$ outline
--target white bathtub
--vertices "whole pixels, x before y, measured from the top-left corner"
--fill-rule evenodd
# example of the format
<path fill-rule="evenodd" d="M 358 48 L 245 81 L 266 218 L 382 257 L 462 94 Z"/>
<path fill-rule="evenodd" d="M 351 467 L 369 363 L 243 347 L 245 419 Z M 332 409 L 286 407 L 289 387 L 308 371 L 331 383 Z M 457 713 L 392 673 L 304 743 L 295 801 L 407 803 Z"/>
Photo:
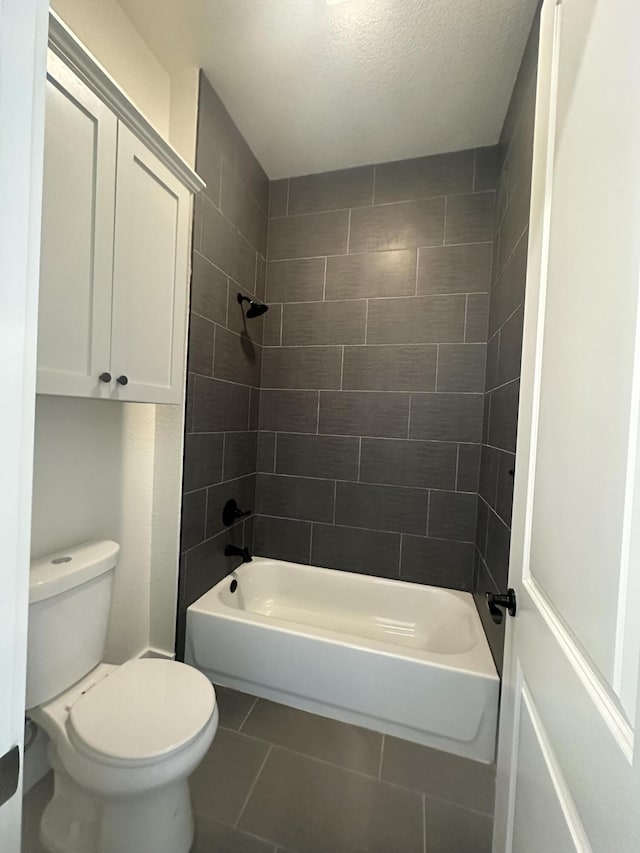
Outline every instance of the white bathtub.
<path fill-rule="evenodd" d="M 187 609 L 186 658 L 214 682 L 287 704 L 484 762 L 494 760 L 499 687 L 499 681 L 471 594 L 256 557 L 223 580 Z M 238 589 L 230 592 L 234 579 Z"/>

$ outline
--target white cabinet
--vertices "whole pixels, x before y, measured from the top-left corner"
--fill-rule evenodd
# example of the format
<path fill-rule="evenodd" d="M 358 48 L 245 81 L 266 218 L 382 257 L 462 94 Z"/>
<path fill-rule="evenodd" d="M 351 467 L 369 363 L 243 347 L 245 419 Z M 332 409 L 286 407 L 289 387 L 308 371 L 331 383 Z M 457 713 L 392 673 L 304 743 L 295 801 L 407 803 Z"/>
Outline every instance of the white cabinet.
<path fill-rule="evenodd" d="M 189 257 L 191 190 L 61 59 L 49 51 L 45 132 L 45 163 L 38 349 L 38 393 L 163 403 L 181 403 L 183 391 Z"/>

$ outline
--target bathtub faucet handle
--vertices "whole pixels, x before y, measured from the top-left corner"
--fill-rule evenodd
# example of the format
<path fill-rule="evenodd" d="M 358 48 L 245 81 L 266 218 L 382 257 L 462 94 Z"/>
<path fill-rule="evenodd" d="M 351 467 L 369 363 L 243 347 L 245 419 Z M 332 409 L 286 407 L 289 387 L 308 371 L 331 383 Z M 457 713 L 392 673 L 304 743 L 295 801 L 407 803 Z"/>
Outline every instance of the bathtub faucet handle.
<path fill-rule="evenodd" d="M 223 524 L 228 527 L 232 526 L 236 520 L 247 516 L 251 514 L 252 510 L 243 511 L 239 508 L 235 499 L 229 499 L 225 504 L 223 509 L 222 516 Z"/>
<path fill-rule="evenodd" d="M 516 614 L 517 610 L 516 595 L 514 590 L 509 588 L 506 594 L 499 594 L 489 592 L 485 593 L 487 603 L 493 622 L 498 625 L 501 625 L 503 621 L 503 614 L 502 609 L 506 609 L 513 618 Z"/>

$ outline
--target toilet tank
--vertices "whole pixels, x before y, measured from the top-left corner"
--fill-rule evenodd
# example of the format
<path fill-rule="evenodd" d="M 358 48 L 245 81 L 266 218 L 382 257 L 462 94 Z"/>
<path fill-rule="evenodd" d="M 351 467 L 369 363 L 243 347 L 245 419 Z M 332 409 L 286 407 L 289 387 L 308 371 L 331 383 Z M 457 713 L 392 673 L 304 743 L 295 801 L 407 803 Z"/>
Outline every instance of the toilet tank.
<path fill-rule="evenodd" d="M 102 661 L 106 639 L 114 572 L 120 549 L 117 543 L 108 540 L 87 542 L 31 562 L 30 573 L 26 709 L 41 705 L 70 687 Z"/>

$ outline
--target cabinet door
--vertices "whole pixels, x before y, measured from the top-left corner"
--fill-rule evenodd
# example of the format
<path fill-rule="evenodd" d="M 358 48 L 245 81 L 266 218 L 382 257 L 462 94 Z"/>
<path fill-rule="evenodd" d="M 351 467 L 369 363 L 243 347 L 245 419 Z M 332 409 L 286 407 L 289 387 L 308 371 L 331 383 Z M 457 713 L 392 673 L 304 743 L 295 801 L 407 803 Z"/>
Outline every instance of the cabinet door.
<path fill-rule="evenodd" d="M 183 395 L 191 196 L 189 191 L 125 126 L 119 124 L 118 139 L 111 362 L 114 378 L 111 394 L 114 399 L 145 402 L 180 403 Z"/>
<path fill-rule="evenodd" d="M 50 50 L 49 54 L 46 94 L 45 141 L 42 237 L 39 309 L 37 389 L 38 393 L 97 397 L 108 396 L 110 386 L 98 377 L 109 370 L 110 345 L 117 119 L 96 95 Z"/>

